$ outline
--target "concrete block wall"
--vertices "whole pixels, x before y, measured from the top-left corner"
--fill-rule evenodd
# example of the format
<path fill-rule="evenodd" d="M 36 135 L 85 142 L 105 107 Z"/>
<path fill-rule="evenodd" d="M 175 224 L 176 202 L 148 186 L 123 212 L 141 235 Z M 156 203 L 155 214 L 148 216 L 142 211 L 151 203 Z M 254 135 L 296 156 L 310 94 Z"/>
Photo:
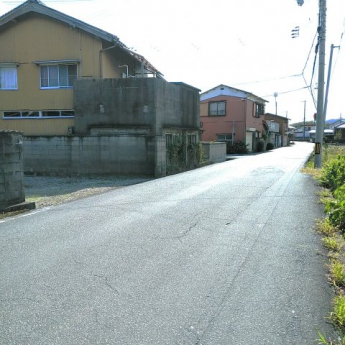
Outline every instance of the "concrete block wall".
<path fill-rule="evenodd" d="M 0 211 L 10 206 L 21 203 L 25 201 L 25 197 L 23 181 L 22 146 L 22 133 L 13 131 L 0 131 Z"/>
<path fill-rule="evenodd" d="M 209 162 L 212 163 L 217 163 L 226 161 L 226 143 L 224 142 L 202 142 L 203 149 L 204 151 L 205 157 L 207 157 Z"/>
<path fill-rule="evenodd" d="M 153 176 L 155 173 L 155 137 L 140 135 L 109 135 L 105 136 L 76 136 L 70 137 L 66 136 L 56 137 L 24 137 L 23 143 L 24 163 L 24 172 L 29 173 L 51 175 L 99 174 L 121 174 L 146 175 Z"/>

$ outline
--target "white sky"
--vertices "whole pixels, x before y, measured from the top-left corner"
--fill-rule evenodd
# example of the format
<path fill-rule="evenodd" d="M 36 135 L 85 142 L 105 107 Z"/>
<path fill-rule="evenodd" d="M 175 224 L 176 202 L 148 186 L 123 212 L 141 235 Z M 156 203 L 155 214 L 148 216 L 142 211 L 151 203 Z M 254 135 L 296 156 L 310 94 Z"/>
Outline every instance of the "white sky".
<path fill-rule="evenodd" d="M 310 84 L 315 53 L 314 45 L 308 61 L 309 54 L 318 25 L 318 0 L 306 0 L 301 8 L 295 0 L 97 0 L 42 0 L 46 5 L 118 36 L 122 42 L 144 56 L 159 70 L 163 73 L 167 81 L 181 81 L 205 91 L 221 84 L 232 86 L 255 94 L 269 101 L 266 108 L 267 112 L 275 113 L 275 100 L 273 94 L 277 92 L 278 115 L 288 116 L 292 122 L 303 121 L 303 100 L 307 101 L 306 119 L 311 120 L 316 110 L 309 90 L 287 92 L 307 86 L 301 76 L 288 77 L 292 75 L 301 75 L 305 66 L 304 74 L 308 84 Z M 345 117 L 345 55 L 342 37 L 345 27 L 345 0 L 327 0 L 327 23 L 326 64 L 325 82 L 327 78 L 330 44 L 341 45 L 341 49 L 334 49 L 332 78 L 330 88 L 327 119 Z M 0 16 L 23 2 L 14 0 L 0 0 Z M 299 38 L 291 39 L 291 30 L 296 26 L 300 27 Z M 318 63 L 317 63 L 313 82 L 317 82 Z M 317 90 L 313 90 L 317 98 Z"/>

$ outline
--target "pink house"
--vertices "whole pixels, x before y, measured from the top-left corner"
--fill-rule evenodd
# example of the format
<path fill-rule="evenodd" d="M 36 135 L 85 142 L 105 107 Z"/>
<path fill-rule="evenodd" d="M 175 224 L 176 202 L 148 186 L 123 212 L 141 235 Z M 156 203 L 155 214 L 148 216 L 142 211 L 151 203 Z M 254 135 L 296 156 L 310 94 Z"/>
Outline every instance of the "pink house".
<path fill-rule="evenodd" d="M 239 141 L 244 143 L 249 151 L 255 151 L 257 142 L 265 131 L 263 127 L 263 123 L 265 110 L 265 104 L 267 101 L 251 93 L 228 86 L 222 84 L 212 89 L 202 93 L 200 97 L 200 103 L 202 138 L 203 141 L 224 141 L 232 143 Z"/>

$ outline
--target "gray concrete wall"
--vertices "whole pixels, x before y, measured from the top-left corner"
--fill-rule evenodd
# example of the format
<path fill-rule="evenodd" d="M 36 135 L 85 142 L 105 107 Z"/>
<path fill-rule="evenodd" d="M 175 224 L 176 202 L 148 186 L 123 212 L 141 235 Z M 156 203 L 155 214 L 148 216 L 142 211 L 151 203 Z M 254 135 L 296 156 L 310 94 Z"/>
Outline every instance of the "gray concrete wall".
<path fill-rule="evenodd" d="M 205 158 L 208 158 L 209 163 L 214 163 L 225 162 L 226 160 L 226 143 L 224 142 L 202 142 Z"/>
<path fill-rule="evenodd" d="M 22 147 L 22 133 L 11 131 L 0 131 L 0 211 L 8 207 L 25 201 L 25 198 L 23 182 Z"/>
<path fill-rule="evenodd" d="M 114 174 L 155 175 L 155 169 L 154 165 L 155 155 L 155 138 L 142 135 L 125 135 L 119 134 L 117 135 L 58 137 L 24 137 L 23 149 L 24 157 L 24 172 L 29 173 L 56 175 L 95 174 Z"/>
<path fill-rule="evenodd" d="M 75 128 L 76 134 L 87 134 L 92 128 L 107 127 L 121 128 L 130 126 L 139 128 L 145 126 L 150 128 L 151 135 L 162 134 L 162 127 L 180 127 L 198 129 L 200 125 L 199 90 L 182 83 L 169 83 L 161 79 L 153 78 L 123 79 L 81 80 L 75 81 L 74 90 Z"/>

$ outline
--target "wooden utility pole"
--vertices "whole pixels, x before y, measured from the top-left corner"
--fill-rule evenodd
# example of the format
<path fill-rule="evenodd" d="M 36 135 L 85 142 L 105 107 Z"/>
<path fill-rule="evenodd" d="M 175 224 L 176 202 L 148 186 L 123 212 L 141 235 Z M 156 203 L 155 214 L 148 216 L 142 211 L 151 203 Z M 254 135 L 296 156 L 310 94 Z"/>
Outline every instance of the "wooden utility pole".
<path fill-rule="evenodd" d="M 322 148 L 324 129 L 324 116 L 323 112 L 324 108 L 324 88 L 325 54 L 326 28 L 326 0 L 319 0 L 319 25 L 318 29 L 319 37 L 319 64 L 318 87 L 317 107 L 316 124 L 316 130 L 315 147 L 314 151 L 315 155 L 314 166 L 316 168 L 320 168 L 322 164 Z"/>

